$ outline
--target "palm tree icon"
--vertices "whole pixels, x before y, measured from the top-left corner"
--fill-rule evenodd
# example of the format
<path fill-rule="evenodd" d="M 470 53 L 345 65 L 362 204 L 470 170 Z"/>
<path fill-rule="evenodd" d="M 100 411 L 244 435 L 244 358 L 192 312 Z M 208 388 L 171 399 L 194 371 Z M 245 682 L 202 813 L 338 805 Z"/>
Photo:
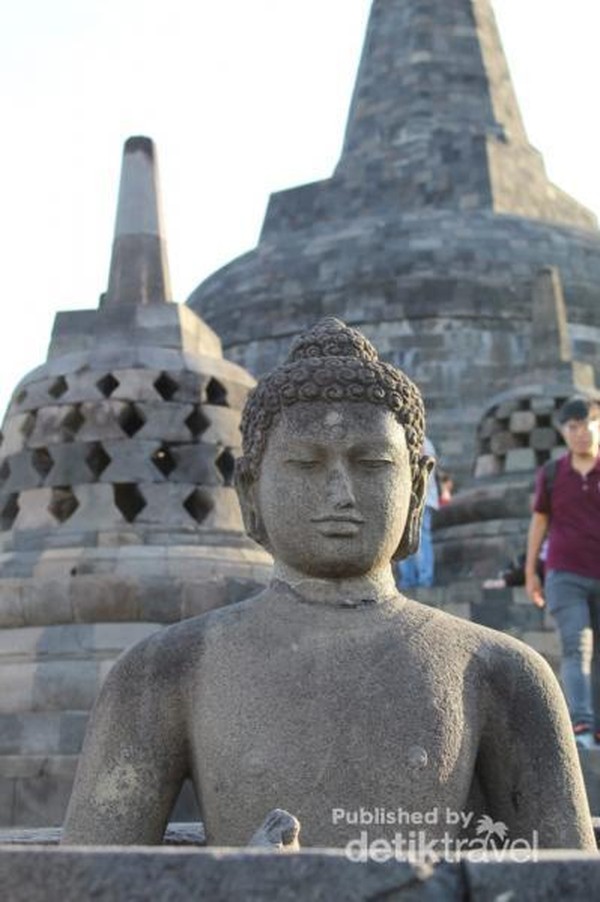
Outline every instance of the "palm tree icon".
<path fill-rule="evenodd" d="M 478 819 L 476 826 L 476 835 L 485 834 L 484 841 L 484 846 L 488 846 L 492 842 L 492 838 L 497 837 L 502 843 L 505 839 L 508 831 L 507 825 L 501 821 L 494 821 L 489 815 L 484 815 Z"/>

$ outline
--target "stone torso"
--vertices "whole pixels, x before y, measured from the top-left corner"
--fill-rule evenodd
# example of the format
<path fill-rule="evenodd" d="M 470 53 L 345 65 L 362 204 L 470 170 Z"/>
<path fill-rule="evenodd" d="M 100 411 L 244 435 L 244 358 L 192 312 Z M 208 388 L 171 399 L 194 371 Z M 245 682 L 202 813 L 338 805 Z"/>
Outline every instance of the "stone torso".
<path fill-rule="evenodd" d="M 401 809 L 408 814 L 430 811 L 434 806 L 455 811 L 466 809 L 480 734 L 487 711 L 483 663 L 472 657 L 473 638 L 462 636 L 452 662 L 444 652 L 454 620 L 399 598 L 380 604 L 348 608 L 306 603 L 271 590 L 255 600 L 204 619 L 200 655 L 192 677 L 190 719 L 193 768 L 210 844 L 243 844 L 272 807 L 284 807 L 301 819 L 303 845 L 342 845 L 359 835 L 360 828 L 353 823 L 355 812 Z M 373 827 L 372 838 L 393 835 L 397 826 Z M 427 829 L 431 837 L 448 829 L 442 819 Z"/>

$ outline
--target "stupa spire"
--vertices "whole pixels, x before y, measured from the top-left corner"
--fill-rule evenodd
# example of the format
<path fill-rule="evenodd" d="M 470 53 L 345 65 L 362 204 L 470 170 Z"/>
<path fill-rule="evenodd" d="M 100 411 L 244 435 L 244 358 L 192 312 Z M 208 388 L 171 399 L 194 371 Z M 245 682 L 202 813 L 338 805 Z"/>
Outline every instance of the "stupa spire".
<path fill-rule="evenodd" d="M 125 141 L 113 245 L 109 276 L 108 289 L 103 301 L 104 305 L 123 305 L 159 303 L 172 300 L 171 293 L 166 246 L 162 221 L 156 151 L 153 141 L 148 137 L 134 136 Z"/>
<path fill-rule="evenodd" d="M 431 128 L 457 128 L 478 133 L 485 132 L 520 142 L 526 142 L 524 127 L 489 0 L 374 0 L 348 120 L 343 155 L 363 154 L 371 158 L 379 153 L 401 152 L 405 142 Z"/>

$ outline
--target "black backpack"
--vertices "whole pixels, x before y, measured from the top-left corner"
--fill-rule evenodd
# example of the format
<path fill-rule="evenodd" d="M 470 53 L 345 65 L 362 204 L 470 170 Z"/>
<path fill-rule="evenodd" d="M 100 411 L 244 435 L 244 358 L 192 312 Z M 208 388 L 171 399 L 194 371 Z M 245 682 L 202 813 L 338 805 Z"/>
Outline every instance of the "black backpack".
<path fill-rule="evenodd" d="M 559 462 L 557 459 L 547 461 L 543 466 L 544 478 L 544 484 L 550 505 L 549 515 L 551 511 L 552 493 Z"/>

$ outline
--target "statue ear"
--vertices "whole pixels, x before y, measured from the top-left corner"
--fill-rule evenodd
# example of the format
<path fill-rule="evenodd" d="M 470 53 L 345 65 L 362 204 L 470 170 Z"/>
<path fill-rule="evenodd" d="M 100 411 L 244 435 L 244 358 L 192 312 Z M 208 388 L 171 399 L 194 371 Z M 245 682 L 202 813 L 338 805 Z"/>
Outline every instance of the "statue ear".
<path fill-rule="evenodd" d="M 265 527 L 260 514 L 260 509 L 257 499 L 257 482 L 244 458 L 240 458 L 236 462 L 234 474 L 234 483 L 241 509 L 244 526 L 247 533 L 252 539 L 270 551 L 270 545 Z"/>
<path fill-rule="evenodd" d="M 422 456 L 419 461 L 417 475 L 413 482 L 409 507 L 405 529 L 399 545 L 393 557 L 394 560 L 402 560 L 412 555 L 418 550 L 426 497 L 428 480 L 435 464 L 434 458 L 427 456 Z"/>

